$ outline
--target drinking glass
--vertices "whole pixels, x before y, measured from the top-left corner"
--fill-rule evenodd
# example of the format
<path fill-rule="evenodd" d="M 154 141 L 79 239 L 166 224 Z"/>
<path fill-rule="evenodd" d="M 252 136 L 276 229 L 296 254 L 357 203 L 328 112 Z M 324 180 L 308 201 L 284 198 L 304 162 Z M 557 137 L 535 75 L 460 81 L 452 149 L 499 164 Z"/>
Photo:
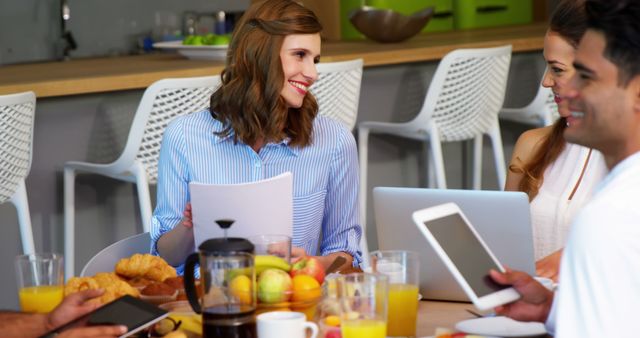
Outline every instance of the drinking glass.
<path fill-rule="evenodd" d="M 340 296 L 341 292 L 340 287 L 343 276 L 335 273 L 333 273 L 326 276 L 322 288 L 322 299 L 317 307 L 315 319 L 319 327 L 319 337 L 340 337 L 340 327 L 341 315 Z"/>
<path fill-rule="evenodd" d="M 343 338 L 386 338 L 388 280 L 387 276 L 381 274 L 359 273 L 345 275 L 339 283 L 341 288 L 342 293 L 340 296 L 341 310 L 341 330 Z"/>
<path fill-rule="evenodd" d="M 19 294 L 19 300 L 22 311 L 33 313 L 47 313 L 53 310 L 63 300 L 63 259 L 62 255 L 51 253 L 42 253 L 17 256 L 15 262 Z"/>
<path fill-rule="evenodd" d="M 255 255 L 271 255 L 280 257 L 289 262 L 291 258 L 291 237 L 286 235 L 266 234 L 268 235 L 257 235 L 248 237 L 248 240 L 255 246 Z"/>
<path fill-rule="evenodd" d="M 371 266 L 374 273 L 384 274 L 389 278 L 388 299 L 387 335 L 391 337 L 415 337 L 418 306 L 419 264 L 418 254 L 416 252 L 400 250 L 391 250 L 387 251 L 375 251 L 370 254 Z"/>

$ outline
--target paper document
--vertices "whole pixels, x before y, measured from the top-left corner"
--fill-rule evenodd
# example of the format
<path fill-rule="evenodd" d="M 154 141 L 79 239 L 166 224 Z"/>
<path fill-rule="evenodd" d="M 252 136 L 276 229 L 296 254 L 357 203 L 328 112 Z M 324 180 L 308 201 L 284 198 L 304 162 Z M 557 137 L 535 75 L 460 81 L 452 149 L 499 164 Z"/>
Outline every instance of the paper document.
<path fill-rule="evenodd" d="M 227 232 L 227 236 L 245 238 L 249 236 L 271 234 L 279 234 L 292 236 L 293 218 L 293 182 L 291 172 L 286 173 L 261 181 L 239 184 L 218 185 L 193 182 L 189 184 L 191 198 L 195 245 L 196 249 L 204 240 L 224 236 L 224 232 L 215 221 L 227 219 L 235 220 Z"/>

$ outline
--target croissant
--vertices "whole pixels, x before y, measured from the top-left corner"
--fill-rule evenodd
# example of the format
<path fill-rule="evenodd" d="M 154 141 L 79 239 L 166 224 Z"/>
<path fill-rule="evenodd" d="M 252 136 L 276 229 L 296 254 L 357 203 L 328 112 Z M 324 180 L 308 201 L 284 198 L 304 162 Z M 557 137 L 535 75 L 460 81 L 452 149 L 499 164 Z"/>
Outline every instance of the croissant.
<path fill-rule="evenodd" d="M 177 276 L 176 270 L 160 257 L 149 254 L 135 254 L 129 258 L 122 258 L 116 265 L 115 272 L 119 275 L 129 278 L 139 277 L 143 277 L 157 281 L 162 282 L 166 279 Z"/>
<path fill-rule="evenodd" d="M 100 287 L 97 281 L 91 277 L 74 277 L 69 279 L 65 286 L 64 291 L 65 296 L 73 293 L 90 289 L 96 289 L 100 288 Z"/>
<path fill-rule="evenodd" d="M 112 273 L 99 273 L 92 277 L 72 277 L 67 283 L 64 291 L 66 295 L 88 289 L 98 289 L 100 288 L 105 290 L 104 294 L 100 297 L 89 301 L 91 303 L 104 304 L 112 301 L 126 294 L 136 297 L 139 297 L 139 291 L 131 286 L 116 275 Z"/>

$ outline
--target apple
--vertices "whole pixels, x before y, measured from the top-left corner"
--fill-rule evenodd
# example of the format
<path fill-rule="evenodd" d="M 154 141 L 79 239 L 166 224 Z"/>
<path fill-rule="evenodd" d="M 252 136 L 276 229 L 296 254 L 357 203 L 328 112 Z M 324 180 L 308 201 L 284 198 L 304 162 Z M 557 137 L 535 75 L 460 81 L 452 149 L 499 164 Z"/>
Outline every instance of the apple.
<path fill-rule="evenodd" d="M 288 301 L 291 295 L 292 285 L 292 279 L 284 270 L 270 268 L 265 270 L 259 275 L 257 283 L 257 294 L 258 298 L 261 302 L 270 304 L 284 302 Z"/>
<path fill-rule="evenodd" d="M 331 329 L 325 334 L 325 338 L 340 338 L 342 337 L 340 329 L 338 329 L 332 328 L 334 329 Z"/>
<path fill-rule="evenodd" d="M 324 280 L 325 274 L 324 268 L 318 259 L 314 257 L 307 256 L 300 259 L 295 263 L 292 266 L 290 274 L 292 278 L 300 274 L 307 275 L 311 276 L 317 280 L 319 284 L 322 284 Z"/>

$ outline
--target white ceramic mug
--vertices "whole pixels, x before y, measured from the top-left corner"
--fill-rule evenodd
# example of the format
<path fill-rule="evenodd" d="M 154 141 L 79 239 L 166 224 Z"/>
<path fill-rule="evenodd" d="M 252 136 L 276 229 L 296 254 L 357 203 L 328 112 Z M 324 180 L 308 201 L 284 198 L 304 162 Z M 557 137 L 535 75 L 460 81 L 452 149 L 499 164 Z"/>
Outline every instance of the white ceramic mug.
<path fill-rule="evenodd" d="M 276 311 L 261 314 L 257 316 L 257 328 L 258 338 L 279 338 L 283 337 L 292 338 L 307 338 L 306 330 L 311 329 L 311 338 L 316 338 L 318 331 L 318 327 L 314 322 L 306 321 L 306 317 L 303 313 L 297 312 Z"/>

